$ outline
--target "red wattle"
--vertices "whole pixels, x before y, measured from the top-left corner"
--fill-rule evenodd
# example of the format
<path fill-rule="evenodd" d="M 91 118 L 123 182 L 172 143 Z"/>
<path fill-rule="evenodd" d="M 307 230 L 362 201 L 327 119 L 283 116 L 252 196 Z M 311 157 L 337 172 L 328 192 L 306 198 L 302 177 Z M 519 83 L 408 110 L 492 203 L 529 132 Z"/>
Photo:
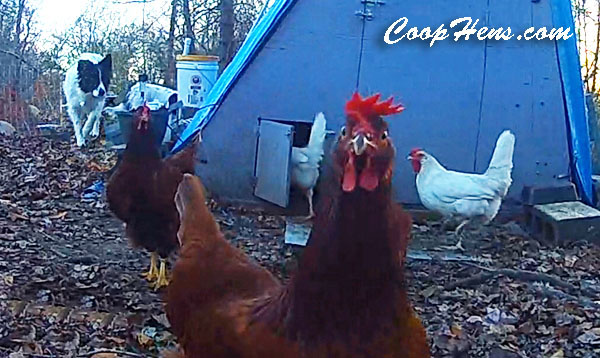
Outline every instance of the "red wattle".
<path fill-rule="evenodd" d="M 419 173 L 421 169 L 421 164 L 420 160 L 415 159 L 411 159 L 411 162 L 413 169 L 415 173 Z"/>
<path fill-rule="evenodd" d="M 362 172 L 360 176 L 359 183 L 360 187 L 368 191 L 372 191 L 376 189 L 379 183 L 379 179 L 374 169 L 370 167 L 366 167 Z"/>
<path fill-rule="evenodd" d="M 356 169 L 354 163 L 354 158 L 351 154 L 344 168 L 344 172 L 342 186 L 343 191 L 350 192 L 354 190 L 356 186 Z"/>

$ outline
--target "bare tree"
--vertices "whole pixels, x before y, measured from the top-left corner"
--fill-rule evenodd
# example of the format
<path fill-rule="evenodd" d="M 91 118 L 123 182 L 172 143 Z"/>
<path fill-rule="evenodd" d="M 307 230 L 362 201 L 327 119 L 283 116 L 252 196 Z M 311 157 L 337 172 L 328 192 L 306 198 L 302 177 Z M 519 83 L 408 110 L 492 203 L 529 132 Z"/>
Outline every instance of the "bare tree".
<path fill-rule="evenodd" d="M 599 86 L 600 74 L 598 70 L 600 53 L 600 0 L 572 0 L 573 4 L 578 42 L 579 51 L 581 56 L 582 68 L 582 75 L 587 92 L 595 94 L 600 90 Z"/>
<path fill-rule="evenodd" d="M 222 66 L 229 62 L 245 38 L 249 30 L 258 16 L 264 5 L 264 0 L 190 0 L 191 21 L 196 37 L 197 52 L 205 54 L 218 55 L 222 58 Z"/>
<path fill-rule="evenodd" d="M 20 37 L 22 30 L 21 26 L 23 15 L 23 14 L 25 7 L 25 0 L 19 0 L 18 4 L 18 8 L 15 22 L 14 39 L 13 37 L 14 49 L 15 51 L 20 52 L 19 46 L 20 44 Z"/>
<path fill-rule="evenodd" d="M 221 0 L 220 9 L 221 13 L 219 22 L 220 28 L 219 54 L 220 60 L 220 71 L 222 71 L 228 64 L 233 56 L 234 42 L 234 5 L 233 0 Z"/>
<path fill-rule="evenodd" d="M 596 93 L 597 89 L 598 69 L 598 61 L 600 50 L 600 27 L 599 29 L 600 21 L 600 1 L 597 1 L 597 14 L 595 28 L 596 33 L 595 40 L 595 49 L 592 56 L 593 57 L 590 68 L 589 73 L 590 71 L 589 77 L 591 84 L 587 90 L 591 93 Z"/>
<path fill-rule="evenodd" d="M 183 0 L 183 8 L 184 26 L 185 31 L 184 33 L 184 37 L 189 38 L 190 38 L 195 41 L 194 31 L 192 25 L 190 13 L 190 7 L 189 0 Z"/>
<path fill-rule="evenodd" d="M 175 76 L 176 72 L 175 65 L 175 56 L 174 52 L 175 38 L 175 34 L 177 18 L 177 0 L 172 0 L 171 5 L 171 13 L 169 29 L 169 34 L 167 42 L 167 69 L 165 75 L 165 84 L 170 87 L 175 87 Z"/>

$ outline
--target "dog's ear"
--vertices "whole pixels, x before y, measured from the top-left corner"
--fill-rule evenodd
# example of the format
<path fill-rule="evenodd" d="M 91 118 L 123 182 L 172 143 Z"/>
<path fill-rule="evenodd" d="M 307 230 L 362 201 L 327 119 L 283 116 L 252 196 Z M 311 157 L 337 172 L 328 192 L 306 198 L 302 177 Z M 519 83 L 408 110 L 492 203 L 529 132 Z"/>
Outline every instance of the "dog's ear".
<path fill-rule="evenodd" d="M 99 84 L 98 77 L 98 72 L 95 64 L 88 60 L 79 60 L 77 68 L 79 81 L 79 86 L 82 91 L 86 93 L 92 92 Z"/>
<path fill-rule="evenodd" d="M 79 74 L 85 74 L 89 73 L 94 70 L 94 65 L 91 61 L 87 60 L 79 60 L 78 63 L 78 70 Z"/>
<path fill-rule="evenodd" d="M 108 89 L 112 75 L 112 59 L 111 54 L 107 54 L 103 60 L 98 63 L 101 73 L 102 81 L 106 89 Z"/>
<path fill-rule="evenodd" d="M 112 68 L 112 59 L 111 54 L 107 54 L 102 61 L 99 62 L 98 65 L 103 68 Z"/>

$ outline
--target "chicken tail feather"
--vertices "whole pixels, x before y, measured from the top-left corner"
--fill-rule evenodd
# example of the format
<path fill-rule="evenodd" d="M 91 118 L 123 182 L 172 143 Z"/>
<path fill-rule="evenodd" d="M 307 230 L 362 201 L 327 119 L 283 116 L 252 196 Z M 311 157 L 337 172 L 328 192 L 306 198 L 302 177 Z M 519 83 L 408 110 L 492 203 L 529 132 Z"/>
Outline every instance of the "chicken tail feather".
<path fill-rule="evenodd" d="M 511 174 L 513 167 L 513 158 L 515 143 L 516 140 L 514 135 L 510 130 L 505 130 L 499 137 L 496 143 L 496 146 L 491 159 L 489 166 L 484 175 L 497 180 L 507 183 L 506 189 L 502 191 L 507 191 L 512 181 Z"/>
<path fill-rule="evenodd" d="M 326 120 L 324 114 L 321 112 L 316 115 L 310 134 L 309 141 L 307 148 L 312 153 L 308 156 L 313 165 L 318 165 L 322 159 L 324 152 L 323 148 L 326 135 Z"/>
<path fill-rule="evenodd" d="M 198 137 L 184 149 L 177 153 L 166 158 L 165 159 L 166 162 L 175 167 L 182 173 L 194 173 L 194 165 L 196 153 L 198 151 L 199 141 Z"/>

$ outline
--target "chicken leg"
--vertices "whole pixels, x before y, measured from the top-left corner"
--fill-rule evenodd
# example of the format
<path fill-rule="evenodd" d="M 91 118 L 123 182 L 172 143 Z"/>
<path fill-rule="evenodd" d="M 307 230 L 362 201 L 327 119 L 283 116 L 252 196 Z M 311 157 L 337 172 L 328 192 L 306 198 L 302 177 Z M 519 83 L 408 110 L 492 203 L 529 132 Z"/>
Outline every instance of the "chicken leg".
<path fill-rule="evenodd" d="M 469 219 L 462 221 L 456 228 L 454 232 L 454 235 L 458 238 L 458 242 L 455 245 L 451 246 L 447 246 L 443 247 L 446 249 L 453 250 L 465 251 L 464 247 L 462 245 L 462 239 L 463 237 L 462 232 L 465 226 L 469 223 Z"/>
<path fill-rule="evenodd" d="M 157 279 L 159 276 L 159 271 L 157 265 L 158 255 L 156 252 L 152 252 L 151 255 L 151 259 L 149 271 L 142 274 L 142 275 L 145 279 L 149 281 L 153 281 Z"/>
<path fill-rule="evenodd" d="M 315 217 L 315 215 L 313 207 L 313 196 L 314 192 L 312 188 L 311 188 L 306 191 L 305 190 L 305 195 L 307 198 L 309 206 L 309 215 L 303 218 L 303 221 L 308 221 Z"/>
<path fill-rule="evenodd" d="M 154 284 L 154 290 L 157 290 L 163 287 L 165 287 L 169 285 L 168 274 L 166 264 L 166 259 L 161 258 L 160 261 L 160 267 L 158 271 L 158 276 Z"/>

